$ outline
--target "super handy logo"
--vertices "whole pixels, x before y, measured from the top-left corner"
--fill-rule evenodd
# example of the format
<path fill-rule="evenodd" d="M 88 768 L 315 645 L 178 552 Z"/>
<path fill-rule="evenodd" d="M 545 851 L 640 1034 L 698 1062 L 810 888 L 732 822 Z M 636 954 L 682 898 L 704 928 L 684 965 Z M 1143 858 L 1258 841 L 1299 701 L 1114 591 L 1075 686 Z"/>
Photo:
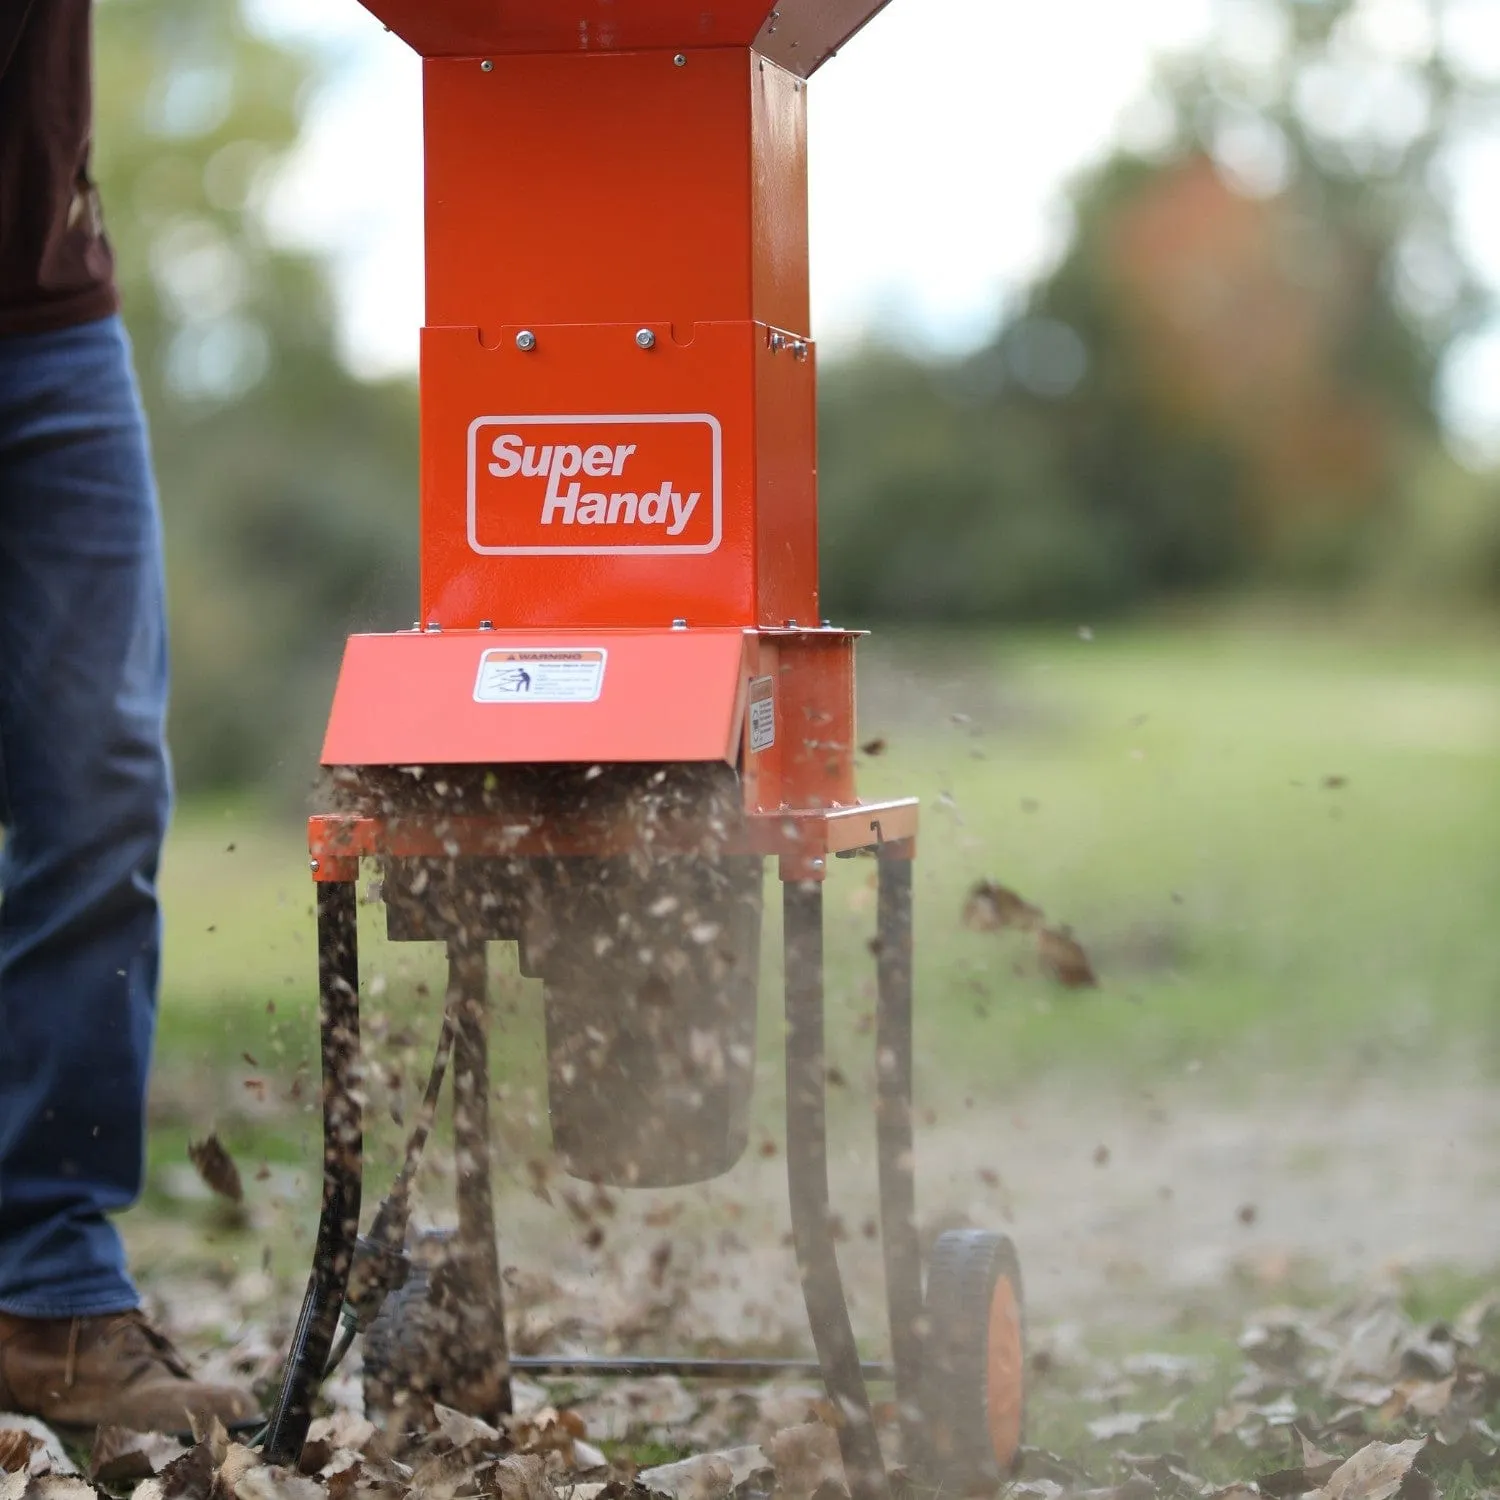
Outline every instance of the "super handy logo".
<path fill-rule="evenodd" d="M 482 417 L 471 423 L 468 436 L 469 540 L 474 551 L 494 555 L 701 554 L 716 551 L 722 536 L 722 429 L 713 416 L 699 414 L 555 417 Z"/>

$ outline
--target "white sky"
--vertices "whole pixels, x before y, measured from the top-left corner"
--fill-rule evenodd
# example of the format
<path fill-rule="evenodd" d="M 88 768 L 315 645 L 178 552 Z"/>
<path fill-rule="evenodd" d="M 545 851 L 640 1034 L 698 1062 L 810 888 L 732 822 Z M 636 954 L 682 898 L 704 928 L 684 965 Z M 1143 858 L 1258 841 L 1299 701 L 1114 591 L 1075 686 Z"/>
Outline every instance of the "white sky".
<path fill-rule="evenodd" d="M 896 0 L 812 82 L 810 98 L 814 333 L 826 349 L 846 345 L 868 327 L 904 337 L 925 350 L 958 350 L 984 341 L 1005 298 L 1041 270 L 1066 231 L 1058 203 L 1067 178 L 1106 152 L 1142 93 L 1154 55 L 1192 45 L 1207 29 L 1214 0 Z M 347 354 L 357 370 L 380 373 L 414 367 L 421 315 L 421 147 L 418 60 L 353 0 L 254 0 L 266 23 L 328 47 L 340 62 L 335 80 L 314 106 L 307 140 L 275 203 L 275 221 L 283 234 L 336 256 Z M 1449 415 L 1461 434 L 1500 454 L 1500 341 L 1497 336 L 1455 360 L 1447 385 Z M 1460 217 L 1466 248 L 1484 273 L 1500 287 L 1500 195 L 1486 189 L 1500 171 L 1499 136 L 1476 147 L 1465 175 Z M 1449 24 L 1476 70 L 1500 81 L 1500 0 L 1449 0 Z M 1373 16 L 1397 35 L 1420 0 L 1364 0 Z"/>

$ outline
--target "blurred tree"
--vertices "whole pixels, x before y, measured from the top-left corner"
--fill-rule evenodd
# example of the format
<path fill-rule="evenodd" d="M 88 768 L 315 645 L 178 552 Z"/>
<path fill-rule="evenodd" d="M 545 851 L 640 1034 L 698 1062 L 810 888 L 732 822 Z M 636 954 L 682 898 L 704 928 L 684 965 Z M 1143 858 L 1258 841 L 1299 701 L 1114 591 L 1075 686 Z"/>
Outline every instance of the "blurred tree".
<path fill-rule="evenodd" d="M 173 743 L 184 788 L 263 783 L 280 775 L 292 786 L 307 783 L 343 635 L 347 629 L 407 622 L 415 603 L 416 401 L 409 381 L 372 386 L 353 379 L 337 356 L 333 307 L 320 265 L 271 241 L 263 207 L 276 171 L 296 142 L 313 79 L 311 61 L 253 30 L 238 0 L 102 0 L 96 11 L 96 165 L 152 430 L 167 536 L 175 669 Z"/>
<path fill-rule="evenodd" d="M 1203 589 L 1254 572 L 1326 582 L 1368 571 L 1372 546 L 1393 544 L 1392 515 L 1417 516 L 1411 487 L 1430 483 L 1442 450 L 1435 382 L 1444 356 L 1485 310 L 1485 300 L 1454 242 L 1448 165 L 1470 131 L 1493 113 L 1494 88 L 1467 75 L 1441 0 L 1221 0 L 1208 46 L 1163 68 L 1134 122 L 1137 136 L 1075 187 L 1073 232 L 1065 253 L 977 356 L 936 369 L 873 352 L 827 373 L 823 436 L 825 570 L 831 605 L 867 614 L 1008 617 L 1093 612 L 1166 592 Z"/>

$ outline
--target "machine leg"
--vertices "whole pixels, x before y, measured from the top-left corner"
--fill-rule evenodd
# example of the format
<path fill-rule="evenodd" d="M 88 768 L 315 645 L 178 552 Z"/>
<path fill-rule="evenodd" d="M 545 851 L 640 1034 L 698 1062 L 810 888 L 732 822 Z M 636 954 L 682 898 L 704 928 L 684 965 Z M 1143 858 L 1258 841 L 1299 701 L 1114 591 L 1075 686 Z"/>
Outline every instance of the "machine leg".
<path fill-rule="evenodd" d="M 852 1500 L 889 1500 L 889 1487 L 837 1261 L 831 1221 L 827 1152 L 823 964 L 823 903 L 820 883 L 787 881 L 784 890 L 785 991 L 787 1016 L 787 1153 L 792 1229 L 809 1320 L 828 1396 L 840 1414 L 839 1442 Z"/>
<path fill-rule="evenodd" d="M 472 1319 L 479 1336 L 468 1345 L 483 1361 L 467 1372 L 465 1411 L 492 1423 L 512 1411 L 511 1380 L 491 1182 L 488 1039 L 490 1015 L 487 999 L 486 947 L 455 940 L 448 943 L 449 994 L 458 996 L 453 1056 L 455 1148 L 458 1160 L 457 1194 L 458 1236 L 466 1318 Z"/>
<path fill-rule="evenodd" d="M 292 1465 L 299 1461 L 312 1416 L 313 1401 L 324 1375 L 338 1322 L 359 1227 L 362 1168 L 362 1113 L 358 1090 L 359 1044 L 358 956 L 355 883 L 340 881 L 317 885 L 317 911 L 324 1147 L 322 1201 L 312 1269 L 278 1398 L 266 1430 L 262 1453 L 269 1464 Z"/>
<path fill-rule="evenodd" d="M 913 1463 L 922 1439 L 917 1387 L 920 1379 L 922 1298 L 920 1246 L 916 1222 L 913 1111 L 913 977 L 912 864 L 909 857 L 885 852 L 879 859 L 877 938 L 878 1001 L 876 1018 L 877 1136 L 881 1229 L 892 1350 L 905 1463 Z"/>

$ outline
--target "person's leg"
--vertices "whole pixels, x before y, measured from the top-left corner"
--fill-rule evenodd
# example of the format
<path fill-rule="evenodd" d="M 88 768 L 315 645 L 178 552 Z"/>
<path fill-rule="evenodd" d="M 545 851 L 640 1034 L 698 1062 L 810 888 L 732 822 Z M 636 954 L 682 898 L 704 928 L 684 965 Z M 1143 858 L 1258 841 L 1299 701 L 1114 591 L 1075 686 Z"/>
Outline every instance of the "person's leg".
<path fill-rule="evenodd" d="M 123 327 L 111 319 L 52 334 L 0 339 L 0 816 L 5 842 L 0 857 L 0 1312 L 33 1319 L 82 1317 L 132 1310 L 138 1301 L 110 1215 L 135 1200 L 143 1180 L 145 1098 L 156 1005 L 161 926 L 154 880 L 171 797 L 164 735 L 167 675 L 160 530 L 145 430 Z"/>

